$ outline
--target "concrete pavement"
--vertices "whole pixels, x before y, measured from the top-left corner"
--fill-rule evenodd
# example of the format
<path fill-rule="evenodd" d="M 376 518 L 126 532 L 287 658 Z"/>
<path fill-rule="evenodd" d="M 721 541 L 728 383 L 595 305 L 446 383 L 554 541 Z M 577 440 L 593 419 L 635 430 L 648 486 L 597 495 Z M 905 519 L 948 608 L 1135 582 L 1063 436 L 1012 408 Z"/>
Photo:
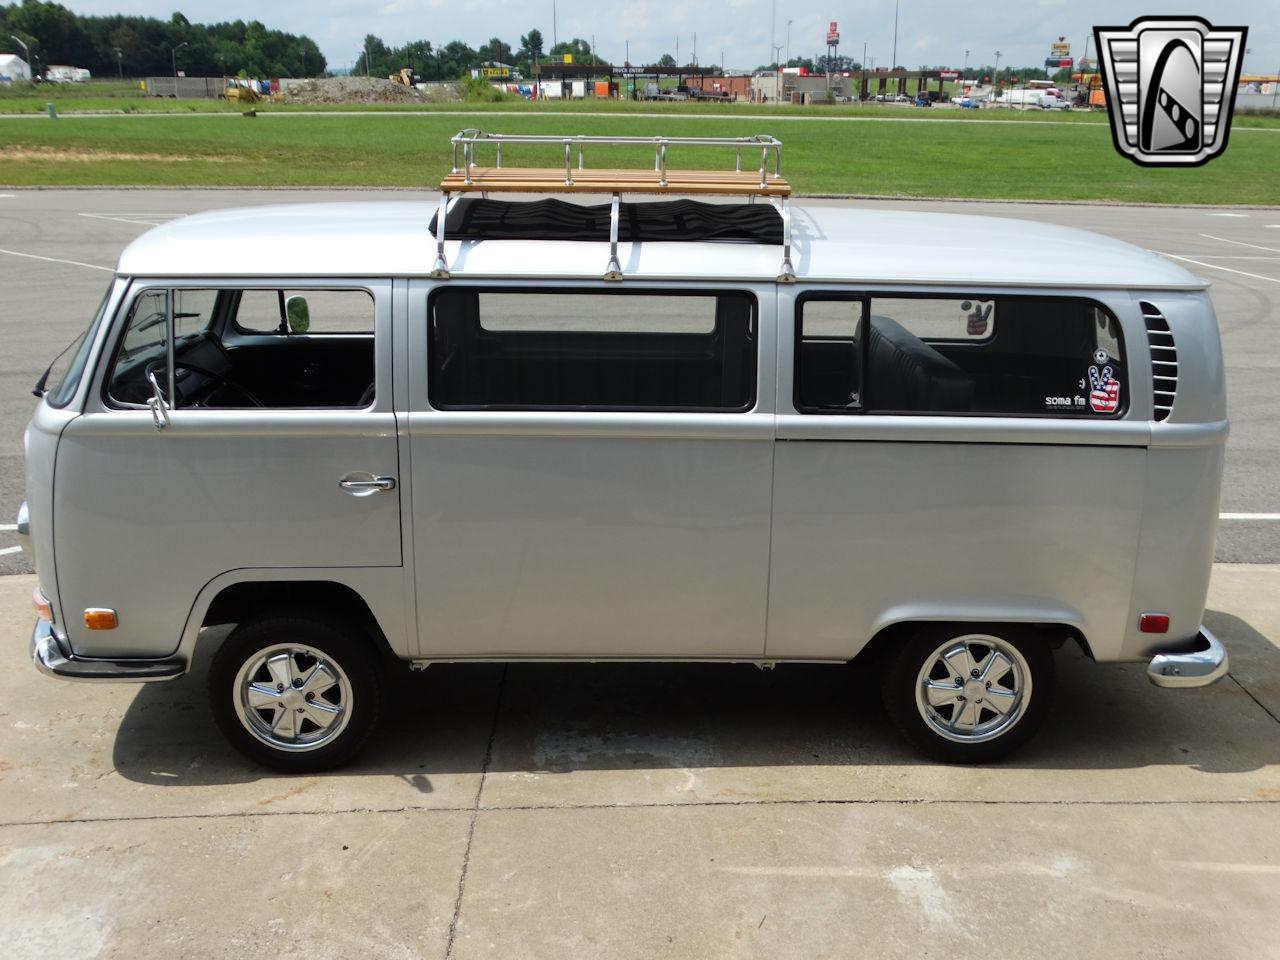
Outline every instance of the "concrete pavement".
<path fill-rule="evenodd" d="M 385 726 L 356 766 L 322 777 L 281 777 L 250 765 L 219 740 L 205 704 L 204 675 L 214 633 L 189 677 L 150 687 L 72 684 L 40 678 L 26 660 L 31 577 L 0 578 L 0 748 L 0 951 L 4 958 L 115 957 L 820 957 L 1268 957 L 1280 940 L 1280 683 L 1280 565 L 1217 566 L 1206 620 L 1231 649 L 1232 675 L 1211 689 L 1176 692 L 1151 688 L 1138 665 L 1095 666 L 1069 647 L 1058 652 L 1059 693 L 1045 731 L 1010 763 L 984 768 L 944 767 L 918 760 L 897 740 L 859 669 L 788 665 L 766 674 L 749 667 L 682 665 L 496 665 L 436 667 L 398 682 Z"/>

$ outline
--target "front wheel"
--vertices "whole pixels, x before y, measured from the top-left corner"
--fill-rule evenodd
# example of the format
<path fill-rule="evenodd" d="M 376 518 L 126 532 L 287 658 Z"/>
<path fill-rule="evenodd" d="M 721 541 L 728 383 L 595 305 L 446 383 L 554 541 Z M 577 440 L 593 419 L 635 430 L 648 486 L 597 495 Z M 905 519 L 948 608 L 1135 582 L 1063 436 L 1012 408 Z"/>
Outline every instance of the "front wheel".
<path fill-rule="evenodd" d="M 954 624 L 925 627 L 890 656 L 882 676 L 882 695 L 889 715 L 907 739 L 928 757 L 948 762 L 977 763 L 995 761 L 1024 744 L 1037 731 L 1047 713 L 1055 681 L 1054 658 L 1048 644 L 1011 625 Z"/>
<path fill-rule="evenodd" d="M 368 643 L 353 633 L 324 622 L 299 617 L 275 616 L 245 622 L 232 631 L 213 659 L 210 672 L 210 694 L 214 717 L 225 736 L 238 750 L 262 764 L 287 772 L 302 773 L 330 769 L 351 760 L 370 736 L 380 713 L 381 687 L 378 663 Z"/>

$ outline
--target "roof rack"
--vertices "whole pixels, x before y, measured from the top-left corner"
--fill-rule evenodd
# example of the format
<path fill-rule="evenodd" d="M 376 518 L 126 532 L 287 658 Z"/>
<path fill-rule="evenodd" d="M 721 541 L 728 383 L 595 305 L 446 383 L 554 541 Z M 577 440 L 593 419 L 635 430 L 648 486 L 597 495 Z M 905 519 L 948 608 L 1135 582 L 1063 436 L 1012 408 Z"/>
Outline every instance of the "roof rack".
<path fill-rule="evenodd" d="M 454 193 L 573 193 L 612 194 L 610 221 L 610 258 L 603 277 L 607 280 L 621 280 L 623 276 L 617 252 L 620 198 L 621 194 L 714 195 L 767 199 L 776 206 L 783 222 L 783 255 L 777 280 L 792 283 L 795 278 L 790 256 L 791 226 L 787 201 L 792 189 L 780 173 L 782 142 L 768 135 L 732 138 L 694 137 L 568 136 L 501 134 L 467 128 L 452 137 L 453 167 L 442 181 L 439 211 L 435 219 L 437 255 L 431 276 L 442 280 L 450 276 L 444 250 L 446 216 Z M 736 153 L 733 171 L 668 169 L 666 156 L 670 147 L 697 147 L 731 149 Z M 653 150 L 653 169 L 585 168 L 587 147 L 646 147 Z M 503 165 L 503 147 L 507 145 L 558 146 L 563 150 L 564 167 L 512 167 Z M 494 165 L 480 166 L 476 158 L 480 147 L 494 147 Z M 751 155 L 759 151 L 759 168 L 743 170 L 743 151 Z"/>

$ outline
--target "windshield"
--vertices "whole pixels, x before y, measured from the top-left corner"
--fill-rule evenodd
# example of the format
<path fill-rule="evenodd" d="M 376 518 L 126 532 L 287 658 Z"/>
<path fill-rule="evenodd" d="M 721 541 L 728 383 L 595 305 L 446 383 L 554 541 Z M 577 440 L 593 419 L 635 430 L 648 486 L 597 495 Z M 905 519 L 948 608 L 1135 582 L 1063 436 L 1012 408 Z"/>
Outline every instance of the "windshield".
<path fill-rule="evenodd" d="M 110 285 L 100 303 L 88 328 L 67 346 L 53 361 L 46 376 L 45 398 L 52 407 L 63 407 L 68 403 L 78 386 L 88 361 L 95 333 L 102 320 L 112 289 Z"/>

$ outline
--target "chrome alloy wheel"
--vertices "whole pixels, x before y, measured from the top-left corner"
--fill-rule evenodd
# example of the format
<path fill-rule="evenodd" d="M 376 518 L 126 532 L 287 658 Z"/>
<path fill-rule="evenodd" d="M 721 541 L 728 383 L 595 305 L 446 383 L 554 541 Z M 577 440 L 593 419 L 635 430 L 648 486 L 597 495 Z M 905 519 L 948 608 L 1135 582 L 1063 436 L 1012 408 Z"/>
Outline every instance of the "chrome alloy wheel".
<path fill-rule="evenodd" d="M 949 740 L 962 743 L 979 743 L 992 740 L 1008 732 L 1023 716 L 1032 693 L 1031 671 L 1024 657 L 1015 647 L 995 636 L 984 634 L 956 636 L 941 644 L 926 658 L 917 678 L 916 703 L 921 716 L 935 733 Z"/>
<path fill-rule="evenodd" d="M 317 749 L 337 738 L 349 722 L 352 706 L 352 687 L 347 675 L 336 662 L 314 647 L 290 644 L 279 644 L 261 650 L 243 664 L 236 677 L 232 693 L 236 715 L 252 735 L 275 749 L 291 752 L 302 752 Z"/>

